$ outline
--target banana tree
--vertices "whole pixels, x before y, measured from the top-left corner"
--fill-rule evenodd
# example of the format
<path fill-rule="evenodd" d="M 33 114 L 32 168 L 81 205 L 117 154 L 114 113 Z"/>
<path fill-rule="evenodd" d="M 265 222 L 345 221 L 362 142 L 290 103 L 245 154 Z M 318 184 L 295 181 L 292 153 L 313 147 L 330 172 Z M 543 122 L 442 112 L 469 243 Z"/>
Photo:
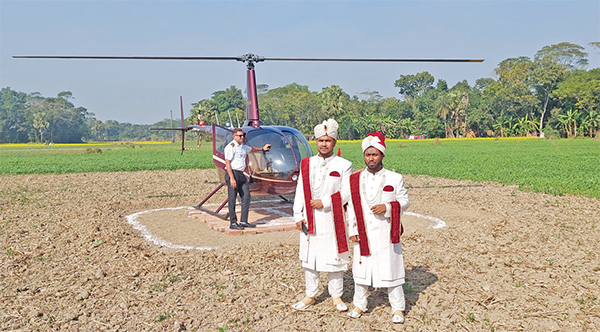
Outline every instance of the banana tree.
<path fill-rule="evenodd" d="M 598 128 L 600 128 L 600 114 L 599 112 L 594 110 L 590 110 L 587 116 L 582 124 L 588 131 L 589 133 L 589 137 L 597 137 L 598 133 Z"/>
<path fill-rule="evenodd" d="M 412 133 L 416 130 L 416 125 L 415 121 L 410 118 L 406 118 L 402 120 L 401 125 L 401 136 L 404 137 L 406 133 L 406 135 L 410 135 Z"/>
<path fill-rule="evenodd" d="M 529 119 L 529 115 L 527 113 L 525 116 L 519 119 L 517 119 L 517 121 L 513 126 L 513 130 L 515 130 L 515 133 L 519 135 L 524 136 L 528 133 L 532 131 L 536 131 L 538 129 L 538 125 L 536 120 L 535 118 L 531 119 Z"/>
<path fill-rule="evenodd" d="M 505 123 L 504 119 L 498 118 L 500 119 L 496 119 L 496 121 L 492 126 L 495 130 L 500 132 L 500 137 L 505 137 L 506 135 L 505 131 L 504 130 L 504 123 Z"/>
<path fill-rule="evenodd" d="M 569 109 L 569 111 L 567 111 L 567 114 L 563 114 L 559 115 L 558 120 L 563 126 L 567 134 L 567 138 L 576 137 L 577 133 L 577 121 L 579 117 L 579 113 L 577 110 Z"/>

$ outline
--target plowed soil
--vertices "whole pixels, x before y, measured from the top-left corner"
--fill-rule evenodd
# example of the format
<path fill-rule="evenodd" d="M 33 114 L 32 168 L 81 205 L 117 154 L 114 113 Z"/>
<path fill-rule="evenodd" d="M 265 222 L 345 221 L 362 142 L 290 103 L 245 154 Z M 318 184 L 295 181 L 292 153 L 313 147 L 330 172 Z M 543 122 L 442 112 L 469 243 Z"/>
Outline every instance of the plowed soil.
<path fill-rule="evenodd" d="M 297 256 L 297 231 L 255 235 L 227 236 L 204 227 L 201 223 L 193 226 L 206 237 L 199 242 L 217 241 L 218 248 L 210 250 L 187 250 L 166 248 L 149 242 L 127 222 L 126 216 L 151 209 L 195 205 L 216 186 L 214 170 L 182 170 L 175 171 L 9 176 L 0 176 L 0 330 L 33 331 L 216 331 L 220 329 L 234 331 L 593 331 L 600 330 L 600 200 L 575 196 L 558 196 L 520 191 L 516 186 L 451 180 L 421 176 L 404 176 L 411 203 L 410 212 L 442 219 L 449 225 L 444 228 L 408 227 L 402 239 L 407 275 L 405 290 L 407 301 L 406 324 L 392 324 L 385 289 L 372 289 L 369 298 L 369 310 L 358 320 L 334 311 L 325 287 L 326 276 L 322 275 L 322 293 L 310 309 L 299 313 L 289 306 L 303 297 L 304 274 Z M 345 273 L 344 301 L 351 302 L 353 293 L 352 273 Z M 175 222 L 171 224 L 164 227 L 184 227 Z"/>

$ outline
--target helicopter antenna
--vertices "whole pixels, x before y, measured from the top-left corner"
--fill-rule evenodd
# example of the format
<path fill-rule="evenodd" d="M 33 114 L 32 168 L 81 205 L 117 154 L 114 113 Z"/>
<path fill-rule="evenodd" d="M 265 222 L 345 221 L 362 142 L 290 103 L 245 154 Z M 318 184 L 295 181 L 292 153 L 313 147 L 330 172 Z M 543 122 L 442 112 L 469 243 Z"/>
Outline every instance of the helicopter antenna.
<path fill-rule="evenodd" d="M 233 128 L 233 124 L 229 108 L 227 111 L 228 112 L 229 120 L 229 124 L 230 128 Z"/>
<path fill-rule="evenodd" d="M 170 110 L 170 123 L 172 129 L 173 127 L 173 121 L 172 110 Z M 174 133 L 175 132 L 171 131 L 171 142 L 174 143 Z"/>
<path fill-rule="evenodd" d="M 182 96 L 180 96 L 180 101 L 181 117 L 181 127 L 184 128 L 185 128 L 184 118 L 184 114 L 183 105 Z"/>
<path fill-rule="evenodd" d="M 182 149 L 181 153 L 182 155 L 185 149 L 185 131 L 184 114 L 183 105 L 182 96 L 180 96 L 180 100 L 181 118 L 181 125 L 182 131 L 181 129 L 182 141 Z"/>

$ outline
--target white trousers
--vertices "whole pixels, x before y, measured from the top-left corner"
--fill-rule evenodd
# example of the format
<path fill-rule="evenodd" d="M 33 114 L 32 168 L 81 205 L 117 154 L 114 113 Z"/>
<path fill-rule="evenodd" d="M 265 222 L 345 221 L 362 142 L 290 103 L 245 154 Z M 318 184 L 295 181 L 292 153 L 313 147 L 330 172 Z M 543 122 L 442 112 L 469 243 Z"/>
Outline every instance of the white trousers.
<path fill-rule="evenodd" d="M 343 271 L 338 272 L 328 272 L 328 291 L 332 298 L 342 297 L 343 291 Z M 319 272 L 311 269 L 305 268 L 305 273 L 306 295 L 308 297 L 314 298 L 317 295 L 319 286 L 320 278 Z"/>
<path fill-rule="evenodd" d="M 387 287 L 388 296 L 391 307 L 391 313 L 393 314 L 397 311 L 405 311 L 405 298 L 402 285 L 394 287 Z M 367 295 L 368 285 L 361 285 L 355 283 L 355 291 L 353 301 L 354 306 L 365 312 L 367 311 Z"/>

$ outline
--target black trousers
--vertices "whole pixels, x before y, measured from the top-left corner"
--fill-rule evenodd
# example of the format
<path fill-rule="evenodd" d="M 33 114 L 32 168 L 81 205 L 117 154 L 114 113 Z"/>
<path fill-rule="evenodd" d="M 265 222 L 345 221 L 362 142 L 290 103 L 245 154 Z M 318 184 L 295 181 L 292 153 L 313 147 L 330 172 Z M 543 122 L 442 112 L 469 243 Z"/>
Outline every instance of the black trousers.
<path fill-rule="evenodd" d="M 237 223 L 237 217 L 235 212 L 236 202 L 238 194 L 239 194 L 241 201 L 241 211 L 240 222 L 243 223 L 248 222 L 249 209 L 251 197 L 249 189 L 249 181 L 245 176 L 242 171 L 232 170 L 236 183 L 236 188 L 232 188 L 230 184 L 230 178 L 228 173 L 225 174 L 225 180 L 227 184 L 228 192 L 229 219 L 231 224 Z"/>

